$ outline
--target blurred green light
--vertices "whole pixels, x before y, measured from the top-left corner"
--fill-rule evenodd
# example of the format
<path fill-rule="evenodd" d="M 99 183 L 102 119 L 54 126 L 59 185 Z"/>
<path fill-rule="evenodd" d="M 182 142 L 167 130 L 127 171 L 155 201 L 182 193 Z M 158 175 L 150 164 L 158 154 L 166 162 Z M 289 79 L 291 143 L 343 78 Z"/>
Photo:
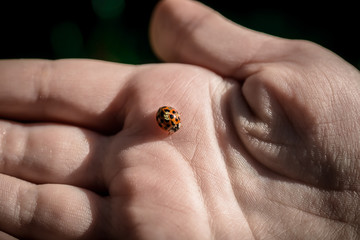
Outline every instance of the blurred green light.
<path fill-rule="evenodd" d="M 81 32 L 79 28 L 75 23 L 71 22 L 63 22 L 53 27 L 51 34 L 51 41 L 54 53 L 56 58 L 68 58 L 81 57 L 83 53 L 84 46 L 83 45 L 83 37 Z"/>
<path fill-rule="evenodd" d="M 112 19 L 117 17 L 120 16 L 124 8 L 125 4 L 124 0 L 92 0 L 92 4 L 94 11 L 98 16 L 99 17 L 103 19 Z"/>

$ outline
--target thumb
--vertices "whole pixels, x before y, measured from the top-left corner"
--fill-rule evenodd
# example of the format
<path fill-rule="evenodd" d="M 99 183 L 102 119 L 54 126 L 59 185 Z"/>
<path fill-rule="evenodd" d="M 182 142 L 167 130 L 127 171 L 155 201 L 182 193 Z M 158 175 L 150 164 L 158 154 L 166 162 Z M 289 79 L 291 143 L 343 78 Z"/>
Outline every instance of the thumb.
<path fill-rule="evenodd" d="M 276 46 L 280 46 L 278 43 L 281 39 L 261 33 L 239 26 L 228 20 L 213 10 L 196 1 L 182 0 L 162 0 L 155 9 L 153 15 L 150 28 L 150 37 L 153 48 L 157 55 L 165 61 L 189 63 L 205 67 L 221 75 L 235 77 L 237 71 L 243 64 L 266 59 L 271 55 L 271 59 L 274 59 L 276 52 Z"/>
<path fill-rule="evenodd" d="M 164 60 L 193 64 L 205 67 L 225 77 L 244 80 L 241 86 L 234 88 L 233 99 L 229 100 L 231 107 L 231 114 L 236 131 L 248 152 L 259 162 L 274 172 L 295 180 L 323 188 L 340 189 L 358 188 L 358 163 L 360 153 L 354 150 L 359 148 L 359 111 L 355 110 L 360 104 L 359 82 L 359 72 L 336 55 L 314 44 L 304 41 L 283 39 L 250 30 L 232 23 L 214 11 L 196 1 L 182 0 L 162 0 L 154 11 L 151 26 L 151 39 L 155 52 Z"/>

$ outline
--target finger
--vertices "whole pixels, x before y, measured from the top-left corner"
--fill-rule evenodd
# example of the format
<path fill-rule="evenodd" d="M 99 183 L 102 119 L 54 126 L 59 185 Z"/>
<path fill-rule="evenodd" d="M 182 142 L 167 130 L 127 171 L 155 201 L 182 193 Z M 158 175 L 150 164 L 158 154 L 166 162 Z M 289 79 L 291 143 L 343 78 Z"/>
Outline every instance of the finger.
<path fill-rule="evenodd" d="M 119 126 L 119 113 L 126 98 L 123 88 L 128 79 L 129 74 L 133 72 L 134 68 L 126 65 L 90 60 L 60 60 L 56 61 L 38 60 L 4 60 L 0 62 L 0 117 L 24 121 L 56 121 L 65 122 L 98 129 L 105 129 Z"/>
<path fill-rule="evenodd" d="M 99 233 L 101 232 L 104 225 L 96 221 L 103 218 L 108 213 L 106 205 L 103 199 L 89 191 L 71 186 L 50 184 L 44 185 L 34 185 L 24 181 L 15 178 L 0 174 L 0 230 L 21 239 L 77 239 L 100 238 Z"/>
<path fill-rule="evenodd" d="M 194 64 L 206 67 L 222 75 L 233 76 L 239 68 L 246 63 L 266 59 L 270 56 L 275 57 L 278 55 L 277 50 L 281 45 L 279 39 L 271 36 L 253 31 L 237 25 L 226 19 L 216 12 L 196 1 L 180 0 L 165 0 L 160 2 L 154 12 L 152 19 L 150 35 L 152 44 L 155 51 L 160 57 L 166 61 L 173 61 Z"/>
<path fill-rule="evenodd" d="M 6 233 L 0 231 L 0 239 L 5 240 L 17 240 L 15 237 L 11 236 Z"/>
<path fill-rule="evenodd" d="M 24 125 L 10 122 L 0 121 L 0 172 L 12 176 L 35 183 L 62 183 L 85 187 L 100 191 L 104 191 L 105 187 L 102 178 L 102 171 L 99 170 L 101 161 L 99 159 L 105 158 L 101 149 L 104 149 L 104 140 L 105 138 L 87 130 L 56 124 L 48 124 Z"/>

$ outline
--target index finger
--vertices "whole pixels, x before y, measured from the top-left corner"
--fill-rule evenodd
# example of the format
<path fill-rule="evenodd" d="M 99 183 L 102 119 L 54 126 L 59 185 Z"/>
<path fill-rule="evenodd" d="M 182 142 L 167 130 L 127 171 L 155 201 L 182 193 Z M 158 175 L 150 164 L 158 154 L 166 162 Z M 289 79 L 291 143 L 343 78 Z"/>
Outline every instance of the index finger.
<path fill-rule="evenodd" d="M 50 121 L 63 122 L 101 130 L 108 129 L 119 125 L 119 116 L 123 103 L 126 98 L 125 94 L 122 90 L 124 85 L 128 79 L 129 74 L 133 73 L 134 67 L 127 65 L 106 62 L 93 60 L 59 60 L 55 61 L 43 60 L 0 60 L 0 117 L 13 120 L 26 121 Z"/>

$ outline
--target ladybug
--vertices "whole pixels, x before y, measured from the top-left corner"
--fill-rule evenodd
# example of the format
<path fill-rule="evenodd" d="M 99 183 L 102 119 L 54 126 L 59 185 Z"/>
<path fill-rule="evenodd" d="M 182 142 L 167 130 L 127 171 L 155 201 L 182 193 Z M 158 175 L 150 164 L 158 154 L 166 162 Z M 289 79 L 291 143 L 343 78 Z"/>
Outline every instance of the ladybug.
<path fill-rule="evenodd" d="M 177 110 L 169 106 L 163 106 L 158 109 L 156 116 L 156 120 L 160 128 L 169 132 L 169 134 L 172 134 L 179 130 L 181 126 L 181 122 L 180 115 Z"/>

